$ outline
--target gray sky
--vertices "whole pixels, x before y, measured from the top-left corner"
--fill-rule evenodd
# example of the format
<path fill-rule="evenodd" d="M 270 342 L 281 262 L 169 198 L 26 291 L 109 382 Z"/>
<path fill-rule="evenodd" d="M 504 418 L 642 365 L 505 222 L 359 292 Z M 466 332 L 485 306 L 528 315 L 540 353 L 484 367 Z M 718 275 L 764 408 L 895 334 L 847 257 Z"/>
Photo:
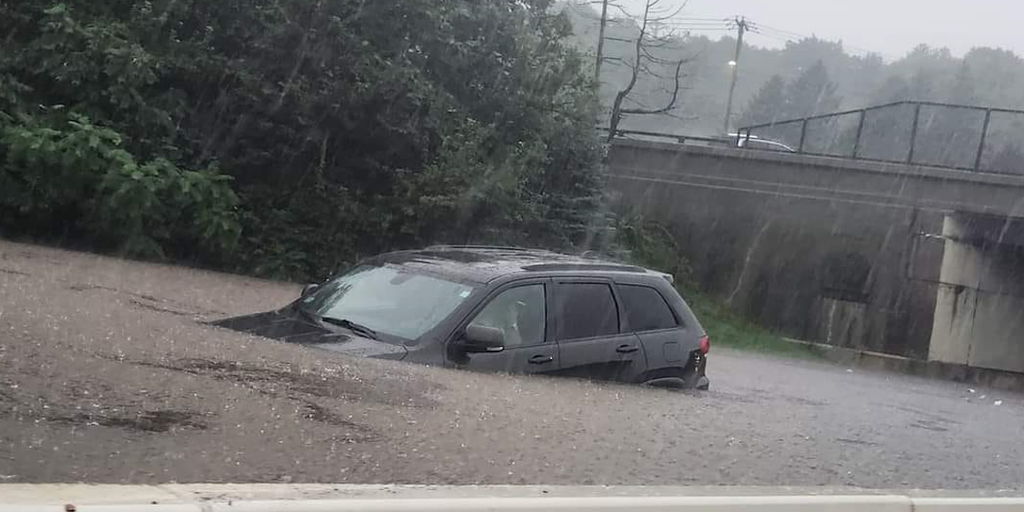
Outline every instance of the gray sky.
<path fill-rule="evenodd" d="M 689 0 L 688 8 L 679 16 L 698 18 L 720 18 L 743 15 L 756 22 L 784 31 L 842 41 L 852 52 L 863 49 L 879 52 L 888 58 L 900 57 L 919 43 L 948 48 L 959 57 L 975 46 L 991 46 L 1013 50 L 1024 57 L 1024 0 Z M 751 44 L 774 47 L 785 44 L 777 37 L 751 34 Z M 618 0 L 633 10 L 641 9 L 645 0 Z M 662 0 L 663 5 L 681 5 L 683 0 Z M 717 39 L 723 32 L 712 31 L 705 34 Z"/>

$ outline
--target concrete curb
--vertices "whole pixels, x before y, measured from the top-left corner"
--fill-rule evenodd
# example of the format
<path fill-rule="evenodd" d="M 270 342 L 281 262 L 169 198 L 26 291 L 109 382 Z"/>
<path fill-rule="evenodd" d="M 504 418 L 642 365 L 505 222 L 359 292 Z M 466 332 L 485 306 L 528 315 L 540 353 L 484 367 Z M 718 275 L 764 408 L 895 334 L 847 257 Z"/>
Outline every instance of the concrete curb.
<path fill-rule="evenodd" d="M 878 512 L 911 512 L 913 506 L 910 498 L 898 496 L 850 496 L 812 497 L 792 496 L 757 497 L 720 497 L 679 497 L 625 498 L 621 497 L 557 498 L 501 498 L 398 500 L 344 500 L 316 502 L 255 502 L 225 506 L 214 506 L 212 510 L 218 512 L 328 512 L 342 511 L 365 512 L 397 512 L 420 511 L 430 512 L 489 511 L 497 512 L 506 511 L 535 510 L 567 512 L 638 510 L 648 512 L 665 512 L 686 510 L 795 512 L 827 509 L 833 512 L 861 511 Z"/>
<path fill-rule="evenodd" d="M 996 498 L 980 499 L 958 498 L 920 498 L 912 500 L 915 512 L 954 512 L 966 510 L 989 512 L 1007 512 L 1024 510 L 1024 499 L 1018 498 Z"/>
<path fill-rule="evenodd" d="M 1005 391 L 1024 392 L 1024 373 L 1020 373 L 933 361 L 926 361 L 888 354 L 854 349 L 787 338 L 782 338 L 789 342 L 806 347 L 812 352 L 832 362 L 873 370 L 883 371 L 970 384 Z"/>
<path fill-rule="evenodd" d="M 15 485 L 0 485 L 0 512 L 124 512 L 140 510 L 154 512 L 401 512 L 411 511 L 445 512 L 541 510 L 563 512 L 630 510 L 657 512 L 695 510 L 769 512 L 811 511 L 850 512 L 954 512 L 979 509 L 989 512 L 1024 511 L 1024 497 L 984 497 L 977 494 L 951 496 L 941 493 L 923 494 L 920 490 L 878 495 L 856 489 L 846 489 L 851 494 L 827 494 L 831 489 L 808 489 L 797 496 L 794 488 L 693 488 L 679 487 L 641 486 L 617 487 L 458 486 L 436 487 L 423 486 L 283 485 L 170 485 L 152 486 L 75 485 Z M 538 492 L 556 494 L 539 498 Z M 761 495 L 745 495 L 758 490 Z M 714 491 L 717 495 L 702 495 Z"/>

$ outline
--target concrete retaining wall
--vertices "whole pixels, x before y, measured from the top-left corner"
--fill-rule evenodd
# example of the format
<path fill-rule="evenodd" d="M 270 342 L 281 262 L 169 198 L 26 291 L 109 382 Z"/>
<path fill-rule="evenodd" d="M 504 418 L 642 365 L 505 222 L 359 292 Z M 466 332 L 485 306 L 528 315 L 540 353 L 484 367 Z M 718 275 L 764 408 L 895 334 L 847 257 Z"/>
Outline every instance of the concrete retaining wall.
<path fill-rule="evenodd" d="M 738 173 L 726 167 L 745 166 L 748 173 L 764 167 L 764 179 L 770 180 L 775 169 L 761 160 L 728 159 L 613 145 L 610 159 L 613 175 L 610 184 L 621 200 L 650 217 L 671 226 L 692 266 L 697 284 L 754 322 L 796 338 L 923 359 L 927 357 L 943 246 L 919 234 L 941 232 L 943 214 L 935 210 L 909 208 L 900 204 L 888 205 L 818 198 L 786 193 L 774 194 L 734 187 L 720 187 L 698 182 L 677 183 L 673 175 L 689 171 L 710 175 Z"/>

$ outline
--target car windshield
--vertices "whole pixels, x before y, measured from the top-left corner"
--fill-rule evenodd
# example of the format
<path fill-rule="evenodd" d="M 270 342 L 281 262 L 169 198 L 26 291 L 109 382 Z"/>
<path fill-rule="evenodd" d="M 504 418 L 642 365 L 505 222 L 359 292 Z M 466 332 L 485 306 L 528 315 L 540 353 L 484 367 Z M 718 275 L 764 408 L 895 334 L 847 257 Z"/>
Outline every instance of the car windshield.
<path fill-rule="evenodd" d="M 380 266 L 362 265 L 326 283 L 313 294 L 299 301 L 301 308 L 317 317 L 348 321 L 375 331 L 407 340 L 414 340 L 433 328 L 459 306 L 474 291 L 472 286 L 390 265 Z"/>

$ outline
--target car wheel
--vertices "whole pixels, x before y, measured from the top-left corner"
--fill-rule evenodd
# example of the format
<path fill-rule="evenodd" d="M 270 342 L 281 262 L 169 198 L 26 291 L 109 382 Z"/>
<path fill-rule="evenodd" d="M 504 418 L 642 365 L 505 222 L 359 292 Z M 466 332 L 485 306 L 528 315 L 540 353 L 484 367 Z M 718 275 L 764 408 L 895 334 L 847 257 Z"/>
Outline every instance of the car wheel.
<path fill-rule="evenodd" d="M 645 386 L 669 389 L 686 389 L 686 383 L 682 378 L 676 377 L 662 377 L 648 380 L 642 383 Z"/>

